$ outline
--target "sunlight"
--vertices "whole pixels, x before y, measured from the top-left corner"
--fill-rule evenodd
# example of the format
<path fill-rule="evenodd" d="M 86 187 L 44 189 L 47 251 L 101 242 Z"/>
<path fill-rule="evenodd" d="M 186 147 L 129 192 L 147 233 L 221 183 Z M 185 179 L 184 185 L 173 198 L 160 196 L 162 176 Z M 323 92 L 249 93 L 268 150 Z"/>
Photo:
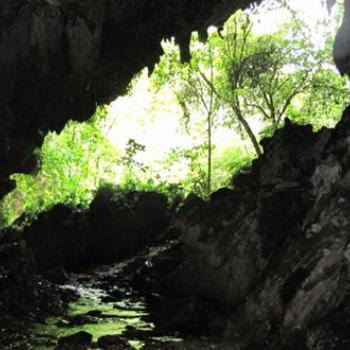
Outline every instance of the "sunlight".
<path fill-rule="evenodd" d="M 288 5 L 309 28 L 313 41 L 323 43 L 326 37 L 327 37 L 336 30 L 336 23 L 334 16 L 334 12 L 337 7 L 342 1 L 338 0 L 336 5 L 335 5 L 330 14 L 327 4 L 327 0 L 287 0 Z M 254 17 L 254 28 L 257 33 L 270 33 L 276 31 L 278 27 L 290 20 L 291 16 L 290 12 L 284 7 L 271 8 L 271 1 L 265 0 L 259 7 L 259 12 Z M 327 21 L 327 27 L 321 27 L 320 23 Z"/>
<path fill-rule="evenodd" d="M 326 36 L 331 32 L 335 30 L 334 23 L 329 29 L 328 27 L 326 33 L 320 31 L 317 27 L 318 23 L 323 20 L 328 19 L 330 15 L 327 8 L 326 0 L 289 0 L 288 3 L 291 9 L 296 12 L 301 19 L 306 23 L 308 27 L 312 29 L 311 32 L 312 37 L 315 42 L 323 42 Z M 275 8 L 271 11 L 269 0 L 263 2 L 258 14 L 254 18 L 254 30 L 258 33 L 270 33 L 276 31 L 278 27 L 287 22 L 290 18 L 290 12 L 284 8 Z"/>
<path fill-rule="evenodd" d="M 146 1 L 0 0 L 0 71 L 3 76 L 0 121 L 0 345 L 0 350 L 90 350 L 94 349 L 159 350 L 290 350 L 294 349 L 323 350 L 350 348 L 350 160 L 350 44 L 348 40 L 350 0 L 228 0 Z"/>
<path fill-rule="evenodd" d="M 193 142 L 189 136 L 179 132 L 179 117 L 182 113 L 180 108 L 175 102 L 174 97 L 169 89 L 160 89 L 156 95 L 149 90 L 148 72 L 146 68 L 140 75 L 135 85 L 131 96 L 127 96 L 121 97 L 111 104 L 111 114 L 116 116 L 116 121 L 113 128 L 108 136 L 111 143 L 120 148 L 124 148 L 129 139 L 134 139 L 138 142 L 146 146 L 146 152 L 141 157 L 142 160 L 154 161 L 163 157 L 170 149 L 180 145 L 186 147 L 190 147 Z"/>
<path fill-rule="evenodd" d="M 144 69 L 134 81 L 131 95 L 118 98 L 110 107 L 110 113 L 115 122 L 112 128 L 108 132 L 107 136 L 111 143 L 119 149 L 124 149 L 129 139 L 133 139 L 147 148 L 135 156 L 136 160 L 157 169 L 157 164 L 173 150 L 179 147 L 186 150 L 205 143 L 205 130 L 195 136 L 187 134 L 180 120 L 183 113 L 170 87 L 162 87 L 155 93 L 150 89 L 147 69 Z M 328 33 L 320 31 L 317 24 L 330 17 L 324 0 L 290 0 L 289 5 L 311 29 L 311 34 L 314 42 L 324 46 L 325 39 L 329 34 L 331 28 L 323 26 L 322 30 Z M 267 0 L 259 8 L 258 12 L 252 11 L 254 30 L 258 35 L 275 31 L 283 24 L 291 19 L 290 11 Z M 215 129 L 213 136 L 217 148 L 222 149 L 238 146 L 251 149 L 250 141 L 242 139 L 240 134 L 228 127 L 221 126 Z M 174 167 L 171 174 L 166 175 L 167 179 L 175 180 L 186 177 L 186 165 Z M 256 117 L 250 120 L 252 131 L 258 135 L 265 126 L 261 118 Z M 193 51 L 201 48 L 201 42 L 194 42 Z M 194 113 L 192 118 L 199 121 L 201 116 Z M 211 26 L 208 30 L 210 34 L 217 30 Z M 224 115 L 218 118 L 223 119 Z"/>
<path fill-rule="evenodd" d="M 147 68 L 141 74 L 134 87 L 132 95 L 118 98 L 111 106 L 111 113 L 116 116 L 116 122 L 108 137 L 112 143 L 122 149 L 129 139 L 135 139 L 142 144 L 146 145 L 147 152 L 140 157 L 145 161 L 153 161 L 161 158 L 171 149 L 179 145 L 190 147 L 196 143 L 193 139 L 179 130 L 178 116 L 183 112 L 176 103 L 170 89 L 161 89 L 157 94 L 158 106 L 155 107 L 154 95 L 149 90 L 147 76 Z M 276 8 L 271 10 L 268 0 L 261 7 L 258 14 L 254 18 L 254 29 L 258 34 L 273 32 L 282 24 L 290 20 L 290 14 L 287 9 Z M 329 16 L 325 3 L 321 0 L 290 0 L 289 4 L 293 10 L 296 10 L 309 26 L 313 27 L 317 22 Z M 220 146 L 229 146 L 232 142 L 232 130 L 222 129 L 216 135 Z M 258 132 L 262 126 L 260 120 L 255 120 L 252 125 L 253 131 Z M 324 42 L 324 34 L 314 30 L 313 34 L 317 39 L 321 36 Z M 214 27 L 210 27 L 209 32 L 215 31 Z M 145 111 L 149 115 L 144 118 Z M 235 136 L 236 141 L 239 141 L 239 137 Z M 198 47 L 201 43 L 195 43 Z"/>

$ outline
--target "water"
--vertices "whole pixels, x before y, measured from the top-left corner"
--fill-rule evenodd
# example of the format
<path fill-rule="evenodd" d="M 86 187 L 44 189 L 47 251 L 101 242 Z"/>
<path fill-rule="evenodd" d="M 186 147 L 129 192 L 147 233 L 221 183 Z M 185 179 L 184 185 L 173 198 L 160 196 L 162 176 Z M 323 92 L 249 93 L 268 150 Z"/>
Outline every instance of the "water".
<path fill-rule="evenodd" d="M 75 302 L 71 303 L 66 316 L 64 317 L 52 317 L 47 320 L 45 324 L 37 324 L 33 326 L 32 333 L 37 344 L 31 349 L 44 350 L 52 349 L 56 343 L 56 340 L 60 337 L 70 335 L 83 330 L 93 334 L 93 341 L 97 341 L 98 338 L 104 335 L 122 335 L 130 326 L 139 331 L 152 330 L 154 326 L 152 323 L 147 323 L 141 318 L 147 314 L 144 302 L 116 302 L 107 303 L 94 299 L 84 297 Z M 78 325 L 68 322 L 74 319 L 75 316 L 82 316 L 86 317 L 86 323 Z M 144 344 L 141 340 L 130 340 L 129 343 L 136 349 L 141 349 Z M 98 316 L 86 316 L 91 312 Z M 40 343 L 47 345 L 39 345 Z"/>
<path fill-rule="evenodd" d="M 103 266 L 85 273 L 70 274 L 68 283 L 61 288 L 76 291 L 80 296 L 78 300 L 71 302 L 65 315 L 58 317 L 49 317 L 44 324 L 35 324 L 31 326 L 30 332 L 32 336 L 30 349 L 37 350 L 45 350 L 54 349 L 57 343 L 58 338 L 74 334 L 80 331 L 89 332 L 93 337 L 93 342 L 97 341 L 99 337 L 106 335 L 114 335 L 125 336 L 131 346 L 137 350 L 144 346 L 145 337 L 158 342 L 178 342 L 182 339 L 166 335 L 154 337 L 152 333 L 155 327 L 153 323 L 145 321 L 144 317 L 149 315 L 145 301 L 139 294 L 135 293 L 125 280 L 124 269 L 141 257 L 139 256 L 124 262 L 108 266 Z M 163 247 L 150 249 L 142 258 L 142 264 L 148 264 L 151 258 L 157 254 L 167 249 Z"/>

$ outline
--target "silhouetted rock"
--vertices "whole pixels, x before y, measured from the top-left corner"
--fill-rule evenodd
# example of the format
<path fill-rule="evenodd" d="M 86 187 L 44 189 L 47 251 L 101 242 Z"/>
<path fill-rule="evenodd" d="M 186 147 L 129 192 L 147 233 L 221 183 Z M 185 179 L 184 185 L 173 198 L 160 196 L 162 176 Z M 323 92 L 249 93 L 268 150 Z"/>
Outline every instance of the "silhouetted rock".
<path fill-rule="evenodd" d="M 130 256 L 165 236 L 169 224 L 168 205 L 166 196 L 155 192 L 120 191 L 107 187 L 99 190 L 89 209 L 85 210 L 60 204 L 48 211 L 40 214 L 31 225 L 24 228 L 23 233 L 24 238 L 34 253 L 39 271 L 53 270 L 46 276 L 55 283 L 65 283 L 65 277 L 57 267 L 73 269 L 88 265 L 117 261 Z"/>
<path fill-rule="evenodd" d="M 33 255 L 31 251 L 23 240 L 15 242 L 3 242 L 0 246 L 0 312 L 3 313 L 9 310 L 20 312 L 19 308 L 24 310 L 32 302 L 36 295 L 36 286 L 34 278 L 35 265 Z"/>
<path fill-rule="evenodd" d="M 68 276 L 63 266 L 58 266 L 51 270 L 47 271 L 47 273 L 45 273 L 43 277 L 45 278 L 52 283 L 56 284 L 60 284 L 60 285 L 64 284 L 68 282 Z"/>
<path fill-rule="evenodd" d="M 30 226 L 25 228 L 23 232 L 23 236 L 34 253 L 39 270 L 49 270 L 59 266 L 70 267 L 77 267 L 87 259 L 90 249 L 93 244 L 93 233 L 89 219 L 84 211 L 70 206 L 62 205 L 57 205 L 47 212 L 41 213 L 35 221 Z"/>
<path fill-rule="evenodd" d="M 90 348 L 92 341 L 92 335 L 89 333 L 85 331 L 81 331 L 71 335 L 59 338 L 58 343 L 58 344 L 55 349 L 56 350 L 85 350 L 89 348 Z"/>
<path fill-rule="evenodd" d="M 133 349 L 126 340 L 117 335 L 106 335 L 101 337 L 97 340 L 97 344 L 101 349 L 112 350 L 131 350 Z"/>
<path fill-rule="evenodd" d="M 142 249 L 149 244 L 158 240 L 164 235 L 169 224 L 167 196 L 156 192 L 118 191 L 106 187 L 100 189 L 90 206 L 90 215 L 95 235 L 95 240 L 94 249 L 91 253 L 91 257 L 99 261 L 112 261 L 118 259 L 127 257 Z"/>

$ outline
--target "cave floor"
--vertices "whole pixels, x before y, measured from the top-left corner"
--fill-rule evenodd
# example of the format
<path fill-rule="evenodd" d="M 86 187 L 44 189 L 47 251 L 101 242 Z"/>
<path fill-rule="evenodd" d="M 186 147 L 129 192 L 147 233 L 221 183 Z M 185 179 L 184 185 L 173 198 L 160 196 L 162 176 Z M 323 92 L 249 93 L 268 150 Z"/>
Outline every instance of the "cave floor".
<path fill-rule="evenodd" d="M 39 350 L 60 349 L 185 349 L 237 349 L 231 344 L 222 344 L 220 339 L 209 338 L 206 334 L 194 334 L 193 329 L 199 329 L 197 324 L 187 333 L 185 323 L 191 322 L 191 318 L 186 315 L 186 305 L 187 299 L 177 299 L 176 311 L 172 314 L 171 308 L 167 310 L 160 310 L 158 299 L 162 299 L 161 307 L 167 308 L 168 302 L 164 303 L 165 296 L 151 290 L 147 283 L 154 267 L 152 261 L 172 250 L 177 243 L 172 242 L 168 244 L 150 248 L 130 259 L 122 262 L 109 265 L 105 265 L 77 272 L 65 274 L 65 281 L 59 283 L 59 288 L 64 291 L 76 295 L 76 299 L 70 302 L 66 311 L 63 315 L 57 316 L 53 315 L 40 322 L 33 323 L 28 326 L 29 340 L 29 349 Z M 92 336 L 92 340 L 89 346 L 84 346 L 79 338 L 72 339 L 78 332 L 86 332 Z M 56 345 L 62 343 L 62 339 L 67 339 L 68 345 L 60 347 Z M 142 281 L 135 282 L 141 274 L 143 276 Z M 60 278 L 59 270 L 54 277 Z M 176 329 L 179 324 L 180 331 Z M 157 303 L 158 307 L 154 308 Z"/>

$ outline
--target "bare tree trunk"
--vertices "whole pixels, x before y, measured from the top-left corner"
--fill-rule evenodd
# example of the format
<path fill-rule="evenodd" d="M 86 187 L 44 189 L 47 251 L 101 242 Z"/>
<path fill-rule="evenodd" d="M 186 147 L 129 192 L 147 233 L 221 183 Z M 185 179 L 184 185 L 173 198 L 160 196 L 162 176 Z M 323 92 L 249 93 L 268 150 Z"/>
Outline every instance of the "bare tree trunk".
<path fill-rule="evenodd" d="M 239 110 L 236 110 L 234 111 L 239 121 L 245 130 L 248 135 L 249 138 L 252 143 L 255 150 L 256 155 L 259 157 L 262 155 L 262 152 L 259 144 L 255 135 L 246 119 L 244 118 L 242 114 Z"/>

